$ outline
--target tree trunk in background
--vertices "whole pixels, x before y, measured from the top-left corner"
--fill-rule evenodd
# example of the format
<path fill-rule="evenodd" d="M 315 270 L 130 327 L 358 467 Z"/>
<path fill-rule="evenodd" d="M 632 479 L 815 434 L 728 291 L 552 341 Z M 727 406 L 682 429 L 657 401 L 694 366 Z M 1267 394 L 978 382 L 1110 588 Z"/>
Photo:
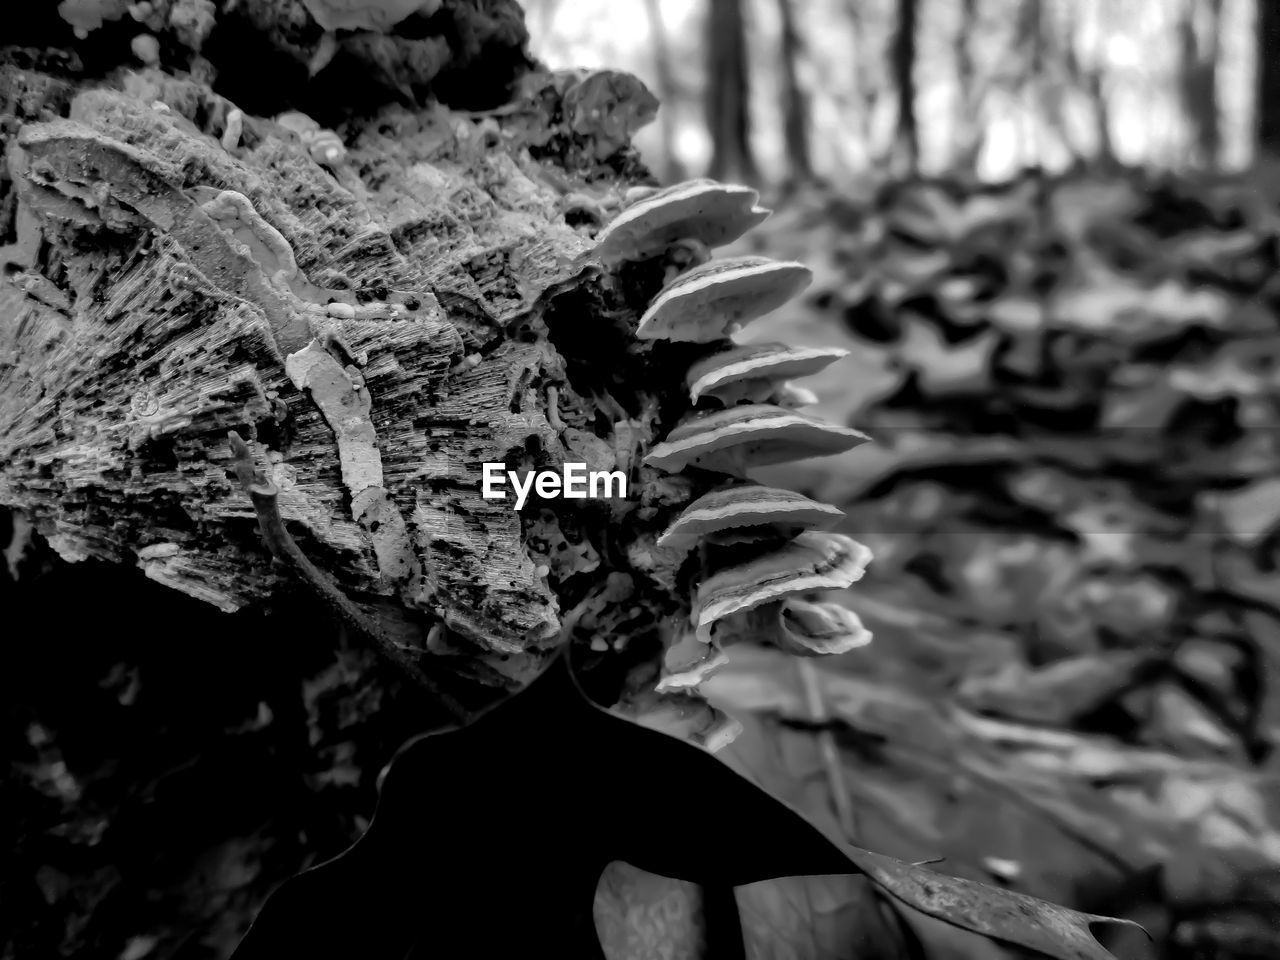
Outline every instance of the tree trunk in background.
<path fill-rule="evenodd" d="M 976 173 L 981 148 L 983 123 L 980 116 L 983 91 L 978 89 L 976 68 L 971 41 L 978 18 L 977 0 L 962 0 L 961 15 L 953 41 L 957 83 L 956 100 L 957 109 L 953 127 L 952 162 L 958 170 L 968 173 Z"/>
<path fill-rule="evenodd" d="M 560 4 L 560 0 L 535 0 L 531 3 L 527 1 L 522 5 L 525 11 L 531 34 L 542 36 L 551 36 L 554 23 Z"/>
<path fill-rule="evenodd" d="M 780 23 L 780 42 L 783 128 L 785 148 L 791 184 L 813 179 L 809 145 L 809 110 L 807 98 L 799 83 L 796 66 L 802 47 L 796 26 L 791 0 L 778 0 Z"/>
<path fill-rule="evenodd" d="M 898 21 L 891 47 L 891 72 L 898 95 L 898 108 L 893 158 L 898 172 L 904 174 L 915 173 L 919 163 L 919 147 L 914 70 L 916 59 L 916 35 L 918 8 L 918 0 L 898 0 Z"/>
<path fill-rule="evenodd" d="M 1046 148 L 1050 142 L 1047 138 L 1054 140 L 1073 166 L 1079 166 L 1085 159 L 1075 141 L 1068 117 L 1065 78 L 1068 72 L 1065 58 L 1070 36 L 1064 36 L 1049 19 L 1050 12 L 1043 0 L 1027 0 L 1025 10 L 1025 49 L 1029 55 L 1027 73 L 1033 108 L 1042 120 L 1037 132 L 1046 136 L 1033 145 L 1033 161 L 1043 166 L 1052 156 Z"/>
<path fill-rule="evenodd" d="M 711 0 L 706 21 L 706 90 L 705 103 L 706 125 L 713 142 L 713 153 L 707 176 L 716 179 L 757 183 L 758 172 L 750 145 L 749 74 L 746 34 L 741 0 Z"/>
<path fill-rule="evenodd" d="M 852 81 L 853 95 L 857 106 L 856 119 L 856 130 L 860 139 L 859 150 L 868 166 L 874 161 L 875 153 L 872 118 L 879 100 L 879 89 L 871 79 L 869 68 L 869 59 L 866 55 L 866 29 L 859 0 L 846 0 L 844 7 L 851 30 Z"/>
<path fill-rule="evenodd" d="M 665 183 L 673 183 L 684 179 L 686 175 L 675 148 L 677 129 L 675 109 L 679 99 L 670 56 L 670 48 L 659 0 L 645 0 L 645 7 L 650 25 L 655 76 L 660 104 L 658 118 L 662 142 L 661 177 Z"/>
<path fill-rule="evenodd" d="M 1094 134 L 1092 163 L 1100 169 L 1113 169 L 1117 163 L 1110 131 L 1110 117 L 1101 69 L 1092 63 L 1087 68 L 1080 58 L 1079 48 L 1082 20 L 1078 18 L 1078 11 L 1068 4 L 1063 43 L 1064 68 L 1069 82 L 1088 97 Z M 1095 8 L 1090 11 L 1093 21 L 1088 26 L 1094 27 L 1094 35 L 1099 36 L 1102 27 L 1098 12 Z"/>
<path fill-rule="evenodd" d="M 1179 44 L 1181 96 L 1190 127 L 1189 157 L 1194 164 L 1210 167 L 1217 165 L 1221 140 L 1216 88 L 1222 6 L 1222 0 L 1187 0 L 1181 11 L 1177 28 Z"/>
<path fill-rule="evenodd" d="M 1258 150 L 1274 157 L 1280 156 L 1280 4 L 1273 0 L 1257 0 L 1257 23 L 1256 27 L 1257 45 L 1258 77 L 1256 118 Z"/>

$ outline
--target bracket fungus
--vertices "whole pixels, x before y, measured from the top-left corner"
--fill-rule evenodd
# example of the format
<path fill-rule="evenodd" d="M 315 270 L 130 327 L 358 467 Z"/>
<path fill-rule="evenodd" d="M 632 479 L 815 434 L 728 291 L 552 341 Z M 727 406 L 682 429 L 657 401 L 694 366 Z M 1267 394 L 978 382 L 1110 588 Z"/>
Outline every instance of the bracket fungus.
<path fill-rule="evenodd" d="M 687 238 L 673 242 L 667 248 L 662 259 L 664 284 L 668 284 L 684 272 L 709 262 L 711 258 L 710 248 L 696 239 Z"/>
<path fill-rule="evenodd" d="M 751 468 L 847 451 L 869 440 L 866 435 L 854 429 L 827 423 L 803 413 L 765 404 L 745 404 L 697 416 L 674 428 L 664 441 L 654 446 L 643 462 L 673 472 L 691 465 L 742 477 Z"/>
<path fill-rule="evenodd" d="M 672 523 L 657 541 L 659 547 L 676 546 L 725 531 L 746 528 L 771 528 L 781 531 L 795 532 L 811 529 L 828 529 L 845 516 L 838 508 L 812 500 L 796 492 L 755 484 L 740 484 L 707 493 L 690 504 Z"/>
<path fill-rule="evenodd" d="M 644 260 L 664 253 L 670 245 L 679 241 L 695 240 L 710 248 L 733 242 L 767 218 L 772 212 L 757 205 L 759 193 L 747 186 L 720 183 L 707 179 L 694 179 L 647 194 L 624 210 L 597 235 L 595 254 L 602 262 L 610 265 L 628 261 Z"/>
<path fill-rule="evenodd" d="M 792 597 L 778 604 L 776 630 L 771 635 L 776 646 L 796 656 L 824 656 L 841 654 L 870 643 L 872 635 L 853 610 L 833 602 L 814 602 Z"/>
<path fill-rule="evenodd" d="M 691 404 L 711 396 L 723 409 L 691 414 L 649 450 L 643 464 L 674 474 L 691 467 L 744 479 L 752 468 L 847 451 L 870 439 L 857 430 L 827 423 L 794 409 L 818 401 L 815 394 L 789 380 L 815 373 L 849 354 L 844 348 L 794 347 L 776 342 L 741 345 L 730 340 L 742 325 L 782 306 L 809 286 L 813 273 L 801 263 L 749 255 L 712 260 L 711 248 L 734 241 L 769 215 L 752 188 L 700 179 L 662 189 L 634 188 L 625 195 L 626 207 L 596 237 L 595 258 L 607 267 L 662 257 L 664 285 L 645 309 L 635 331 L 636 338 L 712 345 L 685 375 Z M 789 598 L 815 590 L 846 587 L 861 576 L 871 554 L 866 547 L 844 536 L 826 532 L 844 516 L 840 510 L 791 491 L 741 481 L 709 490 L 695 474 L 690 486 L 706 491 L 685 506 L 645 554 L 670 553 L 667 573 L 673 573 L 690 551 L 700 546 L 701 576 L 687 624 L 664 637 L 664 671 L 654 693 L 692 692 L 725 661 L 720 645 L 748 635 L 807 656 L 841 651 L 868 643 L 870 635 L 853 614 L 836 605 Z M 712 627 L 728 618 L 714 638 Z"/>
<path fill-rule="evenodd" d="M 678 276 L 664 287 L 642 316 L 635 334 L 641 339 L 662 339 L 685 342 L 706 343 L 719 340 L 733 332 L 733 328 L 771 312 L 801 293 L 812 280 L 812 271 L 801 263 L 756 256 L 741 256 L 705 263 Z"/>
<path fill-rule="evenodd" d="M 655 691 L 660 694 L 695 690 L 708 676 L 729 663 L 729 656 L 722 651 L 717 650 L 704 643 L 694 640 L 701 649 L 703 656 L 674 670 L 667 664 L 668 669 L 655 685 Z"/>
<path fill-rule="evenodd" d="M 692 401 L 696 402 L 704 395 L 713 396 L 727 405 L 745 400 L 761 403 L 778 391 L 781 382 L 791 378 L 810 375 L 847 356 L 850 351 L 835 347 L 792 347 L 779 342 L 738 345 L 712 354 L 692 365 L 686 378 Z"/>
<path fill-rule="evenodd" d="M 712 642 L 700 644 L 708 651 L 706 658 L 709 664 L 714 661 L 714 655 L 725 646 L 739 642 L 766 643 L 794 656 L 810 658 L 840 655 L 869 644 L 874 637 L 854 611 L 837 602 L 808 600 L 798 596 L 790 596 L 733 614 L 716 622 Z M 714 664 L 702 672 L 707 673 L 714 669 Z"/>
<path fill-rule="evenodd" d="M 817 404 L 820 399 L 816 393 L 805 387 L 797 385 L 788 381 L 777 384 L 774 388 L 769 398 L 774 403 L 782 407 L 793 409 Z"/>
<path fill-rule="evenodd" d="M 804 532 L 776 551 L 721 569 L 701 583 L 696 591 L 691 618 L 699 638 L 710 643 L 714 624 L 729 617 L 775 601 L 817 590 L 846 588 L 861 578 L 872 556 L 869 548 L 845 535 L 823 532 Z"/>
<path fill-rule="evenodd" d="M 307 115 L 298 111 L 287 111 L 278 115 L 274 119 L 277 124 L 295 134 L 301 141 L 314 161 L 320 164 L 332 167 L 343 162 L 346 157 L 346 148 L 341 138 L 336 132 L 322 127 L 313 119 Z"/>

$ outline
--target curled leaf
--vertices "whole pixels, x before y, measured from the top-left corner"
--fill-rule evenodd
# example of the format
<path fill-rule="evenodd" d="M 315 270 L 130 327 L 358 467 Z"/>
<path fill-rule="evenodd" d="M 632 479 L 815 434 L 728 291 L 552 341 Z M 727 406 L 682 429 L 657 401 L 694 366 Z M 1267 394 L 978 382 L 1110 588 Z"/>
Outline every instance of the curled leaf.
<path fill-rule="evenodd" d="M 877 884 L 901 902 L 928 915 L 1003 942 L 1017 945 L 1059 960 L 1115 960 L 1114 956 L 1096 940 L 1090 928 L 1092 924 L 1113 924 L 1144 929 L 1132 921 L 1077 911 L 1027 895 L 965 879 L 946 876 L 850 845 L 845 848 L 851 859 Z"/>

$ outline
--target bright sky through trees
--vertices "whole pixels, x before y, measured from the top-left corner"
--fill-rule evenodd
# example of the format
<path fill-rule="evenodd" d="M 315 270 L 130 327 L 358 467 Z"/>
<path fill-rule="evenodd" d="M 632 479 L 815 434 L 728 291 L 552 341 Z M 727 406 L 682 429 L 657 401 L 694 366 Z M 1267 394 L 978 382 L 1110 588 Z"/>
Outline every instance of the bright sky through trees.
<path fill-rule="evenodd" d="M 1064 36 L 1072 36 L 1075 56 L 1085 68 L 1100 68 L 1110 117 L 1109 131 L 1117 157 L 1126 162 L 1180 167 L 1192 143 L 1177 80 L 1180 67 L 1177 23 L 1190 0 L 1040 0 L 1042 17 Z M 814 164 L 821 173 L 852 176 L 875 162 L 880 141 L 892 136 L 895 95 L 888 80 L 887 47 L 895 16 L 895 0 L 793 0 L 807 54 L 799 64 L 799 75 L 812 100 Z M 1052 169 L 1067 163 L 1073 150 L 1088 156 L 1098 145 L 1092 105 L 1083 96 L 1067 93 L 1058 105 L 1058 129 L 1046 122 L 1045 94 L 1023 80 L 1037 69 L 1020 51 L 1019 19 L 1038 0 L 976 0 L 977 19 L 966 26 L 974 59 L 987 88 L 978 122 L 987 131 L 977 170 L 986 177 L 1000 178 L 1037 159 Z M 643 0 L 525 0 L 535 54 L 553 66 L 620 67 L 656 86 L 651 26 Z M 964 117 L 956 80 L 956 39 L 962 29 L 960 0 L 921 0 L 918 76 L 922 168 L 931 172 L 947 167 Z M 1223 0 L 1216 85 L 1224 166 L 1236 167 L 1249 161 L 1254 61 L 1252 35 L 1255 0 Z M 701 114 L 703 0 L 659 0 L 680 95 L 675 105 L 675 153 L 693 174 L 704 166 L 711 151 Z M 782 176 L 784 168 L 778 93 L 776 3 L 745 0 L 752 50 L 754 146 L 766 175 Z M 642 132 L 637 145 L 650 156 L 661 143 L 656 123 Z M 1043 92 L 1062 87 L 1051 68 L 1045 67 Z M 1202 16 L 1194 21 L 1203 40 L 1209 27 Z M 859 70 L 854 50 L 869 50 Z M 856 11 L 862 35 L 857 37 L 850 10 Z M 857 113 L 870 101 L 865 121 Z"/>

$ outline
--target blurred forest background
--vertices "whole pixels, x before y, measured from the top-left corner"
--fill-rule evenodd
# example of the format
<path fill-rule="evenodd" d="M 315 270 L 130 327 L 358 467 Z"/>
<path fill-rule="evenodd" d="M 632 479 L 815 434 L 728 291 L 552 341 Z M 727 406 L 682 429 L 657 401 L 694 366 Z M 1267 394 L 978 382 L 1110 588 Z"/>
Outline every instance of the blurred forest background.
<path fill-rule="evenodd" d="M 526 5 L 534 52 L 553 67 L 615 67 L 641 76 L 664 104 L 657 123 L 636 139 L 651 166 L 667 181 L 692 173 L 773 185 L 817 177 L 840 183 L 871 174 L 942 173 L 1004 179 L 1031 165 L 1054 171 L 1083 163 L 1143 165 L 1172 169 L 1239 169 L 1253 157 L 1256 123 L 1266 124 L 1265 138 L 1280 136 L 1256 103 L 1276 102 L 1276 66 L 1258 71 L 1260 45 L 1279 14 L 1264 0 L 637 0 L 530 0 Z M 1271 97 L 1256 95 L 1258 81 L 1270 85 Z"/>

